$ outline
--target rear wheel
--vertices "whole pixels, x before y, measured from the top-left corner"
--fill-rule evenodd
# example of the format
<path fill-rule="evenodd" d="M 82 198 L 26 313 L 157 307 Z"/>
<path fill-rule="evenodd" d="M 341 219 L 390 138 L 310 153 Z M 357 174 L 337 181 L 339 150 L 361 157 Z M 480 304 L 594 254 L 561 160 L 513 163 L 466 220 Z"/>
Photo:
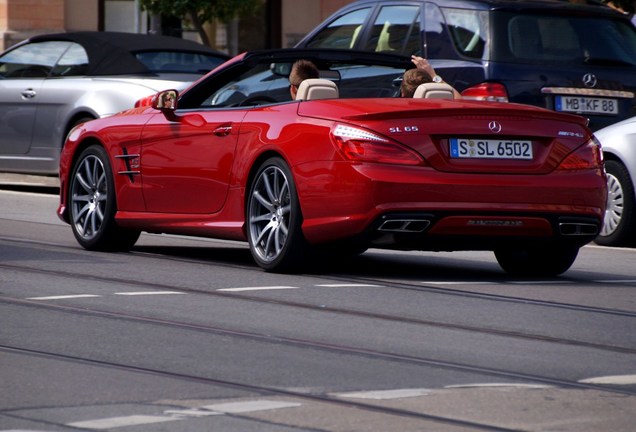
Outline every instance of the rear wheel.
<path fill-rule="evenodd" d="M 69 201 L 71 226 L 76 239 L 81 246 L 89 250 L 129 250 L 136 243 L 141 231 L 121 229 L 115 222 L 116 204 L 112 171 L 106 151 L 101 146 L 91 146 L 83 151 L 73 169 L 69 187 Z"/>
<path fill-rule="evenodd" d="M 549 245 L 542 247 L 535 246 L 524 248 L 510 248 L 495 250 L 495 255 L 498 262 L 504 271 L 513 275 L 524 276 L 556 276 L 561 274 L 568 270 L 574 262 L 578 254 L 579 247 L 570 245 Z"/>
<path fill-rule="evenodd" d="M 249 190 L 246 219 L 249 245 L 252 255 L 259 266 L 268 271 L 286 272 L 296 270 L 308 254 L 308 246 L 301 232 L 302 217 L 296 189 L 290 170 L 282 159 L 275 157 L 267 160 L 261 165 Z"/>
<path fill-rule="evenodd" d="M 619 161 L 609 160 L 604 163 L 607 175 L 608 196 L 607 207 L 605 214 L 604 223 L 600 233 L 594 241 L 598 244 L 608 246 L 631 246 L 636 244 L 636 227 L 634 223 L 635 204 L 634 191 L 634 186 L 626 169 Z"/>

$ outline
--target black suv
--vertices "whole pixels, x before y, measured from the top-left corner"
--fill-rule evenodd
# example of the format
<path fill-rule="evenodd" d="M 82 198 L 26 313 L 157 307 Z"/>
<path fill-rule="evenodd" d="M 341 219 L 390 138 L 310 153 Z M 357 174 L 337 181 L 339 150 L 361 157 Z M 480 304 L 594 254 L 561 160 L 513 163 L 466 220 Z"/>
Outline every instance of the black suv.
<path fill-rule="evenodd" d="M 419 0 L 358 0 L 344 7 L 331 16 L 299 42 L 298 48 L 330 48 L 388 52 L 405 55 L 417 54 L 427 58 L 443 78 L 461 92 L 465 98 L 523 103 L 584 115 L 590 119 L 590 127 L 595 130 L 636 114 L 635 94 L 636 88 L 636 31 L 628 16 L 599 3 L 584 4 L 559 0 Z"/>

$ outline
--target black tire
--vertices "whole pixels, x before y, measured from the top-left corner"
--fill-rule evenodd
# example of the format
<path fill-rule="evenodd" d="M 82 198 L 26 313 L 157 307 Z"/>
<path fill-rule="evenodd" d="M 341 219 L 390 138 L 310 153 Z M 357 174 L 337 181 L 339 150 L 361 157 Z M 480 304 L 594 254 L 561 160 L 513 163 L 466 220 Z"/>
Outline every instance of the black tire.
<path fill-rule="evenodd" d="M 73 169 L 68 192 L 69 217 L 74 235 L 79 244 L 87 250 L 112 251 L 126 251 L 132 248 L 140 235 L 140 231 L 123 229 L 117 226 L 115 221 L 116 207 L 115 191 L 112 171 L 107 153 L 101 146 L 94 145 L 87 148 L 82 152 Z"/>
<path fill-rule="evenodd" d="M 297 193 L 290 169 L 279 157 L 274 157 L 265 161 L 259 168 L 250 187 L 247 199 L 246 216 L 247 234 L 250 250 L 254 259 L 259 266 L 267 271 L 276 272 L 288 272 L 297 271 L 308 256 L 309 248 L 301 232 L 302 216 Z"/>
<path fill-rule="evenodd" d="M 512 275 L 519 276 L 532 276 L 547 277 L 560 275 L 569 269 L 576 259 L 579 250 L 579 246 L 565 245 L 547 245 L 542 247 L 535 246 L 515 249 L 510 248 L 495 250 L 496 259 L 503 270 Z"/>
<path fill-rule="evenodd" d="M 608 196 L 607 209 L 605 213 L 604 223 L 600 233 L 595 240 L 596 244 L 607 246 L 632 246 L 636 245 L 636 220 L 634 220 L 635 209 L 634 186 L 628 172 L 625 167 L 621 162 L 613 160 L 608 160 L 604 163 L 607 176 Z"/>

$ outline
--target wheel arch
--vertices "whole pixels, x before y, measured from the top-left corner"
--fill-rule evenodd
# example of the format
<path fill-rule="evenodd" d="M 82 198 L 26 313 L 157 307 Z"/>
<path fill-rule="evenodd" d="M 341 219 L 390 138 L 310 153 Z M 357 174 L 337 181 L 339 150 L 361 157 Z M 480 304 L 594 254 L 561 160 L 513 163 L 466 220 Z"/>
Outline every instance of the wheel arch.
<path fill-rule="evenodd" d="M 71 130 L 77 125 L 86 121 L 97 119 L 97 116 L 93 113 L 89 111 L 80 111 L 73 114 L 69 119 L 65 127 L 64 132 L 62 136 L 62 141 L 60 147 L 62 149 Z"/>
<path fill-rule="evenodd" d="M 247 205 L 249 192 L 249 188 L 253 181 L 260 167 L 264 161 L 270 158 L 274 157 L 278 157 L 282 159 L 287 165 L 290 165 L 288 160 L 280 152 L 273 150 L 267 150 L 262 153 L 258 155 L 252 163 L 249 170 L 246 180 L 245 187 L 245 191 L 243 199 L 243 212 L 245 213 L 247 210 Z"/>
<path fill-rule="evenodd" d="M 105 147 L 101 141 L 94 137 L 90 137 L 78 143 L 75 148 L 67 170 L 68 170 L 67 183 L 65 184 L 60 184 L 61 201 L 66 204 L 61 215 L 62 219 L 68 223 L 70 222 L 69 213 L 69 193 L 70 181 L 74 167 L 75 167 L 80 156 L 85 149 L 93 145 L 98 145 L 105 149 Z"/>

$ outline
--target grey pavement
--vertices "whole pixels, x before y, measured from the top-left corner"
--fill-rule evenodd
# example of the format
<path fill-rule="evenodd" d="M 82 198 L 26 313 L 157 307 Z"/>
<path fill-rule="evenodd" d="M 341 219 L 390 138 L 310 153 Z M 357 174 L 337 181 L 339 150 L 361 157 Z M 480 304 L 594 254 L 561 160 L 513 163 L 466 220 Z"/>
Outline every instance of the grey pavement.
<path fill-rule="evenodd" d="M 12 173 L 6 173 L 0 172 L 0 187 L 34 187 L 55 188 L 59 188 L 59 178 L 56 176 L 51 176 L 35 175 Z"/>

